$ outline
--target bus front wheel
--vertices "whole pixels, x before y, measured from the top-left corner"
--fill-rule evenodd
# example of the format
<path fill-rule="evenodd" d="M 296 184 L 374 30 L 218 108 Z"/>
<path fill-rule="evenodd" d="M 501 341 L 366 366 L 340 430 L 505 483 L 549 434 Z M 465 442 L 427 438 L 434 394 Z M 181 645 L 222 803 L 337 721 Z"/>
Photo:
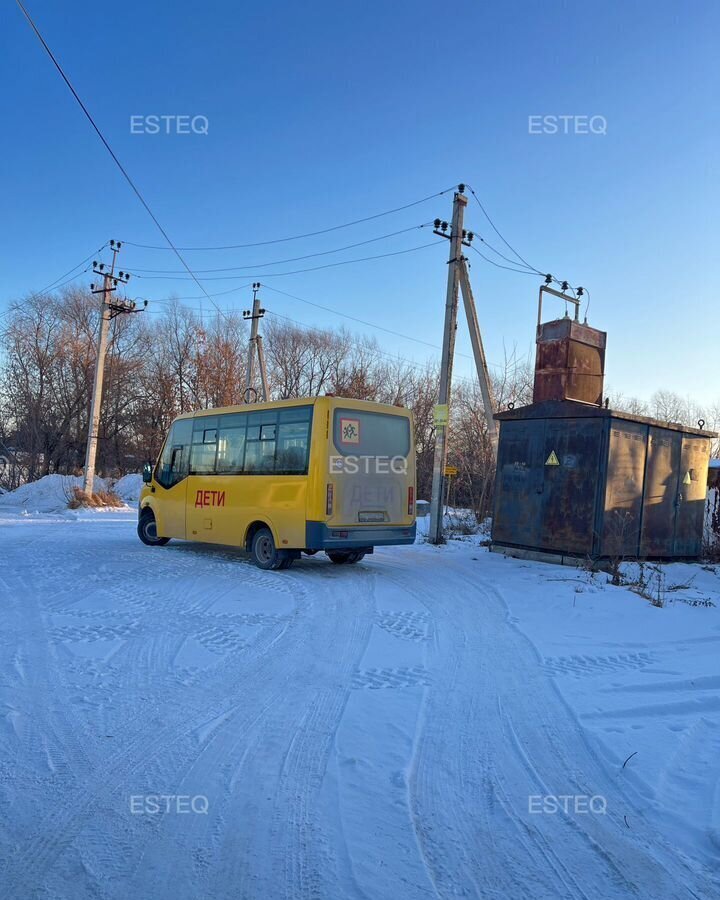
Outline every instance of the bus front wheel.
<path fill-rule="evenodd" d="M 328 551 L 327 554 L 331 561 L 336 564 L 351 564 L 359 562 L 365 557 L 365 551 Z"/>
<path fill-rule="evenodd" d="M 156 521 L 153 512 L 146 508 L 142 513 L 139 519 L 137 529 L 138 536 L 143 543 L 149 546 L 161 546 L 168 543 L 169 538 L 158 536 Z"/>
<path fill-rule="evenodd" d="M 271 530 L 265 527 L 258 530 L 253 537 L 251 547 L 251 556 L 253 561 L 259 568 L 267 570 L 275 570 L 288 568 L 292 563 L 293 559 L 289 554 L 277 550 Z"/>

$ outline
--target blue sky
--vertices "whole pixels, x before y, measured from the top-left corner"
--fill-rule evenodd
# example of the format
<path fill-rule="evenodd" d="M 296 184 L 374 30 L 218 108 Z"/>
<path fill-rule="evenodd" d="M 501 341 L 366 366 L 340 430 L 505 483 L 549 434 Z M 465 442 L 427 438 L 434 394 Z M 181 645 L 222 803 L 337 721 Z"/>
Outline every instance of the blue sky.
<path fill-rule="evenodd" d="M 532 265 L 591 289 L 590 323 L 608 331 L 607 382 L 616 390 L 645 397 L 661 387 L 708 402 L 720 398 L 717 371 L 719 89 L 717 59 L 720 7 L 716 2 L 476 2 L 315 3 L 135 2 L 107 8 L 81 0 L 66 4 L 27 0 L 29 10 L 112 145 L 176 244 L 186 246 L 249 243 L 320 229 L 411 202 L 462 181 L 472 185 L 505 237 Z M 0 68 L 4 86 L 2 194 L 0 312 L 13 299 L 44 287 L 110 238 L 159 245 L 163 240 L 100 143 L 15 6 L 8 2 L 2 10 Z M 381 260 L 280 277 L 257 275 L 264 283 L 435 345 L 441 343 L 447 248 L 438 238 L 438 246 Z M 532 349 L 538 279 L 493 268 L 473 254 L 472 279 L 489 360 L 499 363 L 515 347 L 522 356 Z M 450 215 L 451 193 L 401 213 L 312 239 L 230 252 L 187 252 L 193 269 L 251 265 L 332 249 Z M 131 134 L 131 116 L 196 115 L 208 117 L 209 134 Z M 305 263 L 267 267 L 275 272 L 413 247 L 433 240 L 427 228 Z M 529 116 L 603 116 L 607 134 L 529 134 Z M 267 308 L 308 325 L 340 326 L 344 319 L 267 290 L 262 296 Z M 149 298 L 155 311 L 165 297 L 199 295 L 192 281 L 136 279 L 129 294 Z M 120 261 L 129 270 L 180 268 L 172 253 L 125 246 Z M 418 361 L 440 355 L 426 346 L 346 322 L 353 330 L 376 334 L 385 350 Z M 466 223 L 508 254 L 471 198 Z M 211 294 L 252 282 L 252 271 L 245 279 L 203 282 Z M 248 305 L 247 290 L 216 298 L 223 309 Z M 460 354 L 455 373 L 468 377 L 473 363 Z M 461 324 L 457 351 L 471 353 Z M 212 315 L 208 300 L 187 303 Z"/>

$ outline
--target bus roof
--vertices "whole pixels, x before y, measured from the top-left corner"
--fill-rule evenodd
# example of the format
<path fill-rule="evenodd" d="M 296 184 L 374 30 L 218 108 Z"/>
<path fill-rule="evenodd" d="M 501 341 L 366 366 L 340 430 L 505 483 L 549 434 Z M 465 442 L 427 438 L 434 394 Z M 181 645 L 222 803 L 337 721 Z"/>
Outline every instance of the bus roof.
<path fill-rule="evenodd" d="M 379 403 L 371 401 L 340 397 L 333 395 L 316 396 L 229 406 L 217 408 L 202 409 L 182 414 L 176 417 L 178 420 L 203 416 L 214 416 L 229 413 L 246 412 L 252 410 L 263 410 L 299 406 L 315 405 L 316 403 L 329 401 L 331 405 L 348 407 L 361 410 L 384 412 L 392 412 L 399 415 L 410 415 L 410 410 L 405 407 Z"/>

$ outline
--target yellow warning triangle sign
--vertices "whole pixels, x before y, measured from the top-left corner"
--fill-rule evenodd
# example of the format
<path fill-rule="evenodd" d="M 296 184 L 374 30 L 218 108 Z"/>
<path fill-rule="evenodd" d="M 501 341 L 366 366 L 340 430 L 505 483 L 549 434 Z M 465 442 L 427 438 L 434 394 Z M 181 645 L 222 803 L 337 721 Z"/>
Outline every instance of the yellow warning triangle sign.
<path fill-rule="evenodd" d="M 545 463 L 546 466 L 559 466 L 560 462 L 554 450 L 552 450 Z"/>
<path fill-rule="evenodd" d="M 691 476 L 689 471 L 687 471 L 683 479 L 683 484 L 691 484 L 692 482 Z"/>

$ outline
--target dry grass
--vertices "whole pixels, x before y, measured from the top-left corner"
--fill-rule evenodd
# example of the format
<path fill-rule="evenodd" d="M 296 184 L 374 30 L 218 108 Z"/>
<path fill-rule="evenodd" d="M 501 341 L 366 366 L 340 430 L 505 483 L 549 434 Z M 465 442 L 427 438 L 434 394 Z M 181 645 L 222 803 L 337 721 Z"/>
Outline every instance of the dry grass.
<path fill-rule="evenodd" d="M 90 497 L 80 488 L 73 488 L 73 494 L 68 503 L 68 508 L 72 509 L 85 508 L 99 508 L 108 507 L 119 508 L 124 506 L 124 503 L 118 495 L 111 491 L 107 491 L 93 492 Z"/>

